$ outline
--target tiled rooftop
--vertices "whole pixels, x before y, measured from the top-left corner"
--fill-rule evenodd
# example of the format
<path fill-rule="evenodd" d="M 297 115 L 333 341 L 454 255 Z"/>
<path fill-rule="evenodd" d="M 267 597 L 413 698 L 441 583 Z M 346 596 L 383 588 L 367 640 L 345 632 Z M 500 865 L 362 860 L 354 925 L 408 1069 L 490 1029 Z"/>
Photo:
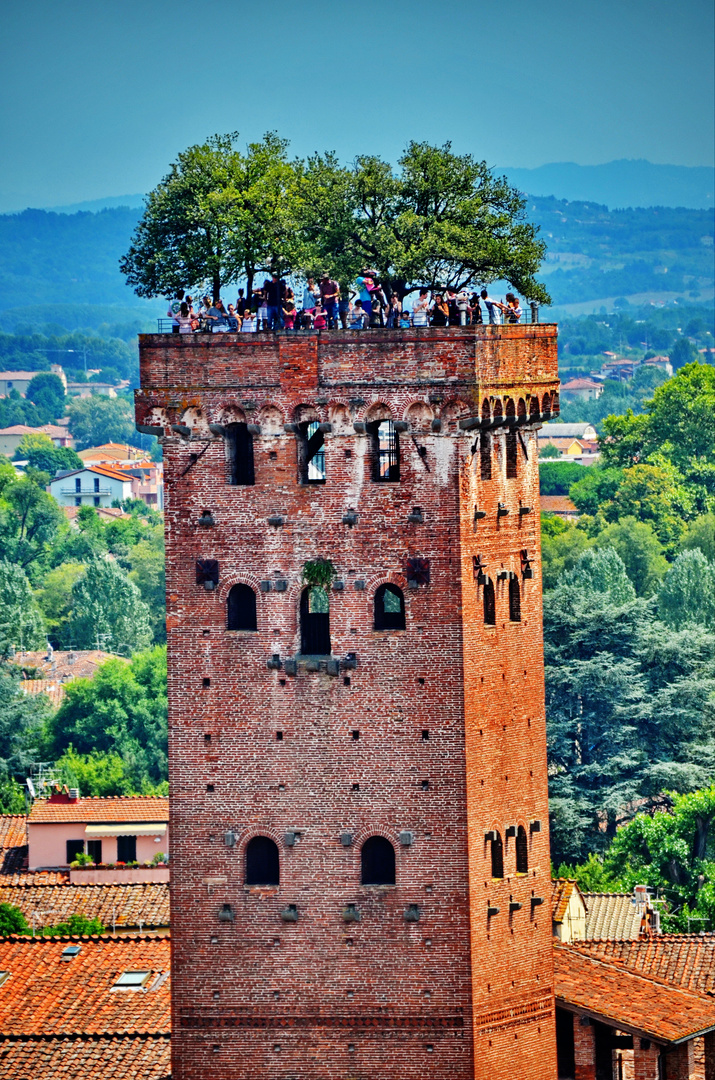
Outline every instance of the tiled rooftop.
<path fill-rule="evenodd" d="M 12 904 L 21 910 L 31 926 L 35 915 L 35 926 L 54 924 L 64 921 L 70 914 L 78 913 L 90 918 L 98 918 L 109 929 L 116 924 L 117 930 L 140 927 L 144 929 L 166 927 L 170 924 L 169 886 L 165 883 L 92 884 L 69 884 L 65 878 L 61 883 L 34 883 L 33 878 L 41 879 L 51 875 L 39 874 L 35 875 L 27 874 L 28 881 L 22 884 L 8 884 L 0 876 L 0 903 Z"/>
<path fill-rule="evenodd" d="M 10 972 L 0 987 L 0 1032 L 4 1038 L 92 1035 L 167 1035 L 170 1030 L 170 990 L 169 986 L 170 946 L 168 937 L 146 936 L 131 937 L 103 937 L 36 939 L 15 936 L 0 940 L 0 971 Z M 112 990 L 118 978 L 125 971 L 149 971 L 151 975 L 145 989 Z M 81 947 L 79 953 L 68 960 L 61 959 L 61 953 L 70 945 Z"/>
<path fill-rule="evenodd" d="M 26 815 L 10 815 L 2 814 L 0 818 L 0 874 L 6 874 L 18 872 L 26 866 L 28 853 L 26 831 Z"/>
<path fill-rule="evenodd" d="M 170 1080 L 170 1040 L 168 1035 L 138 1037 L 134 1036 L 79 1038 L 61 1038 L 49 1037 L 0 1043 L 0 1080 L 74 1080 L 78 1077 L 87 1080 Z"/>
<path fill-rule="evenodd" d="M 591 955 L 583 942 L 568 945 L 554 944 L 556 1004 L 568 1006 L 596 1017 L 616 1028 L 658 1040 L 668 1042 L 689 1038 L 715 1027 L 715 999 L 684 989 L 655 978 L 638 973 L 617 960 L 601 958 Z"/>
<path fill-rule="evenodd" d="M 585 955 L 601 958 L 624 966 L 645 976 L 666 981 L 671 985 L 703 994 L 715 995 L 715 935 L 664 935 L 638 940 L 597 940 L 577 942 L 572 946 Z"/>
<path fill-rule="evenodd" d="M 562 922 L 565 916 L 569 902 L 574 891 L 580 892 L 576 881 L 571 879 L 556 879 L 552 881 L 552 920 L 555 922 Z"/>
<path fill-rule="evenodd" d="M 588 893 L 583 895 L 587 906 L 586 935 L 588 939 L 597 938 L 620 939 L 637 939 L 640 933 L 641 917 L 637 907 L 632 902 L 632 894 Z"/>
<path fill-rule="evenodd" d="M 101 798 L 89 797 L 71 801 L 54 801 L 50 799 L 39 799 L 34 802 L 28 819 L 30 826 L 37 823 L 88 822 L 106 823 L 115 822 L 164 822 L 169 820 L 169 798 L 151 797 L 129 797 Z"/>
<path fill-rule="evenodd" d="M 24 652 L 16 657 L 14 662 L 17 666 L 26 670 L 34 668 L 41 670 L 48 682 L 67 681 L 75 678 L 92 677 L 99 665 L 110 659 L 116 659 L 115 655 L 99 650 L 84 650 L 70 651 L 54 650 L 50 658 L 46 650 Z"/>

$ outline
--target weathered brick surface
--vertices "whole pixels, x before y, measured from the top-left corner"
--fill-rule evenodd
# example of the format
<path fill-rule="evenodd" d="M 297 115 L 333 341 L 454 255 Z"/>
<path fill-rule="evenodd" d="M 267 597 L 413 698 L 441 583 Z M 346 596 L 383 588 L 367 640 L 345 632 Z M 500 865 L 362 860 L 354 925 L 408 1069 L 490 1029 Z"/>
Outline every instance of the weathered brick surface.
<path fill-rule="evenodd" d="M 595 1059 L 596 1047 L 595 1028 L 587 1019 L 577 1013 L 573 1015 L 574 1034 L 574 1080 L 596 1080 L 596 1068 Z"/>
<path fill-rule="evenodd" d="M 546 325 L 353 334 L 144 336 L 140 341 L 142 389 L 137 396 L 137 421 L 163 429 L 165 451 L 172 859 L 174 1078 L 277 1078 L 413 1080 L 504 1076 L 537 1080 L 556 1077 L 548 847 L 535 423 L 521 425 L 516 479 L 505 479 L 504 427 L 495 428 L 494 480 L 479 479 L 478 430 L 462 431 L 458 419 L 479 415 L 484 398 L 544 412 L 557 388 L 555 327 Z M 265 666 L 276 652 L 283 663 L 301 650 L 298 611 L 303 564 L 318 557 L 331 558 L 346 588 L 330 595 L 331 655 L 357 654 L 358 666 L 335 677 L 299 666 L 296 678 Z M 400 484 L 371 482 L 369 440 L 352 425 L 386 415 L 410 425 L 400 436 Z M 207 425 L 245 419 L 261 426 L 255 441 L 255 487 L 228 486 L 224 444 Z M 326 439 L 327 484 L 319 486 L 298 483 L 297 440 L 282 425 L 313 417 L 333 425 Z M 279 890 L 243 887 L 245 844 L 258 834 L 273 837 L 280 848 L 281 882 Z M 378 889 L 360 885 L 360 844 L 375 832 L 387 836 L 397 848 L 397 885 Z M 529 837 L 529 873 L 516 875 L 514 839 L 505 840 L 503 881 L 492 881 L 485 832 L 523 825 Z M 388 580 L 405 590 L 406 631 L 373 631 L 374 589 Z M 258 633 L 226 631 L 226 595 L 236 581 L 258 590 Z M 496 626 L 486 626 L 472 559 L 478 555 L 496 586 Z M 221 585 L 212 593 L 195 584 L 196 558 L 218 559 Z M 430 584 L 408 589 L 403 568 L 407 557 L 430 559 Z M 519 575 L 523 621 L 510 622 L 504 571 Z M 286 592 L 260 592 L 260 582 L 287 580 Z M 527 549 L 534 579 L 522 579 L 520 550 Z M 356 903 L 362 921 L 344 923 L 342 908 Z M 298 922 L 280 920 L 287 903 L 298 906 Z M 235 921 L 218 921 L 221 904 L 232 904 Z M 403 919 L 408 904 L 419 905 L 419 922 Z M 212 511 L 214 527 L 197 525 L 203 510 Z M 423 510 L 423 524 L 407 522 L 415 505 Z M 411 847 L 398 842 L 403 829 L 415 835 Z M 358 512 L 356 525 L 342 524 L 347 510 Z M 229 828 L 238 838 L 232 849 L 223 842 Z M 287 832 L 298 833 L 294 847 L 283 842 Z M 500 501 L 510 514 L 496 517 Z"/>

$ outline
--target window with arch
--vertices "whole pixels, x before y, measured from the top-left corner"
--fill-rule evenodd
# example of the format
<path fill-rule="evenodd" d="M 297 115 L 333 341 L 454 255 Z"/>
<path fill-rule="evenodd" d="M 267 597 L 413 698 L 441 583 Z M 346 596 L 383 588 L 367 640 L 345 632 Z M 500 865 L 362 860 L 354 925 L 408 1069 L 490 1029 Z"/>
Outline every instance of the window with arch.
<path fill-rule="evenodd" d="M 491 849 L 491 878 L 504 878 L 503 848 L 503 842 L 500 834 L 496 831 L 495 837 L 490 840 Z"/>
<path fill-rule="evenodd" d="M 511 622 L 521 622 L 520 588 L 519 581 L 516 574 L 510 572 L 509 579 L 509 617 Z"/>
<path fill-rule="evenodd" d="M 381 836 L 372 836 L 365 841 L 361 850 L 361 884 L 366 885 L 392 885 L 396 884 L 395 850 L 390 841 Z"/>
<path fill-rule="evenodd" d="M 405 630 L 405 605 L 403 592 L 395 584 L 383 584 L 375 591 L 374 606 L 374 630 Z"/>
<path fill-rule="evenodd" d="M 301 483 L 306 484 L 321 484 L 326 483 L 325 435 L 320 423 L 316 420 L 301 423 L 298 427 L 301 436 L 300 459 Z"/>
<path fill-rule="evenodd" d="M 309 655 L 330 655 L 331 651 L 329 616 L 329 598 L 327 593 L 321 586 L 308 586 L 302 590 L 300 603 L 301 653 Z"/>
<path fill-rule="evenodd" d="M 253 435 L 249 432 L 246 422 L 228 424 L 225 428 L 225 437 L 230 474 L 230 484 L 249 486 L 255 484 L 254 458 Z"/>
<path fill-rule="evenodd" d="M 488 577 L 483 586 L 483 603 L 484 623 L 487 625 L 496 625 L 495 594 L 494 584 Z"/>
<path fill-rule="evenodd" d="M 519 826 L 516 838 L 516 872 L 526 874 L 528 871 L 528 842 L 526 830 L 523 826 Z"/>
<path fill-rule="evenodd" d="M 251 839 L 246 847 L 245 860 L 245 884 L 251 886 L 278 886 L 280 882 L 280 875 L 279 854 L 277 845 L 271 838 L 263 836 L 256 836 Z"/>
<path fill-rule="evenodd" d="M 517 478 L 517 470 L 518 452 L 517 435 L 514 431 L 506 434 L 506 478 Z"/>
<path fill-rule="evenodd" d="M 400 480 L 400 461 L 398 433 L 392 420 L 386 419 L 366 425 L 372 439 L 373 459 L 373 481 L 378 482 L 396 482 Z"/>
<path fill-rule="evenodd" d="M 480 476 L 482 480 L 492 480 L 492 452 L 491 437 L 488 432 L 482 432 L 480 440 Z"/>
<path fill-rule="evenodd" d="M 227 599 L 227 630 L 235 630 L 257 631 L 256 595 L 253 589 L 244 583 L 235 584 L 230 590 Z"/>

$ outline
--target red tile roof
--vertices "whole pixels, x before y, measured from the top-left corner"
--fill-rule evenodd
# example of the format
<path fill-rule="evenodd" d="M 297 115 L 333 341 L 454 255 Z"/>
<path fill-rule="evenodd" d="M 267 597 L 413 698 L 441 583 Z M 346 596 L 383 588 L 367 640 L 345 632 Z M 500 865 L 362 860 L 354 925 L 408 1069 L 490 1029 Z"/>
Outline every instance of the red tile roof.
<path fill-rule="evenodd" d="M 74 1080 L 78 1077 L 89 1080 L 170 1080 L 170 1039 L 168 1035 L 143 1037 L 128 1036 L 120 1037 L 62 1038 L 49 1037 L 0 1043 L 0 1080 Z"/>
<path fill-rule="evenodd" d="M 574 503 L 566 496 L 541 496 L 541 510 L 547 513 L 566 514 L 578 516 L 578 510 Z"/>
<path fill-rule="evenodd" d="M 637 973 L 619 962 L 595 957 L 583 949 L 583 942 L 566 945 L 554 944 L 556 1003 L 594 1016 L 613 1027 L 665 1042 L 680 1041 L 715 1028 L 715 1000 L 654 978 Z"/>
<path fill-rule="evenodd" d="M 28 824 L 74 822 L 88 823 L 133 822 L 169 822 L 169 798 L 153 797 L 125 797 L 112 798 L 87 797 L 71 801 L 59 801 L 55 802 L 50 799 L 39 799 L 34 802 L 28 820 Z"/>
<path fill-rule="evenodd" d="M 552 881 L 552 920 L 555 922 L 562 922 L 565 916 L 569 902 L 574 891 L 580 894 L 580 890 L 575 880 L 569 879 L 556 879 Z M 586 904 L 584 900 L 584 908 L 586 908 Z"/>
<path fill-rule="evenodd" d="M 715 996 L 715 935 L 664 935 L 638 940 L 592 940 L 575 942 L 574 947 L 588 956 L 595 956 L 618 963 L 645 976 L 661 979 L 672 985 L 691 991 Z"/>
<path fill-rule="evenodd" d="M 169 926 L 170 920 L 169 883 L 133 883 L 71 884 L 66 878 L 60 882 L 32 881 L 33 876 L 42 879 L 48 874 L 27 875 L 23 883 L 9 883 L 0 876 L 0 903 L 7 903 L 19 908 L 32 927 L 34 917 L 35 926 L 57 924 L 76 912 L 90 918 L 99 918 L 108 930 L 116 925 L 117 929 L 130 928 L 150 929 Z"/>
<path fill-rule="evenodd" d="M 21 1036 L 122 1035 L 164 1035 L 170 1032 L 170 990 L 169 986 L 170 946 L 168 937 L 100 937 L 44 939 L 13 936 L 0 941 L 0 970 L 10 973 L 0 988 L 0 1032 L 4 1038 Z M 112 990 L 122 972 L 138 970 L 151 972 L 146 988 L 138 990 Z M 60 955 L 68 945 L 80 945 L 80 952 L 67 962 Z"/>
<path fill-rule="evenodd" d="M 26 866 L 28 854 L 26 828 L 26 815 L 4 815 L 0 816 L 0 874 L 6 874 L 15 873 Z"/>
<path fill-rule="evenodd" d="M 599 893 L 583 894 L 587 906 L 586 935 L 588 939 L 599 938 L 620 939 L 637 939 L 640 935 L 643 916 L 640 910 L 633 902 L 633 894 Z"/>

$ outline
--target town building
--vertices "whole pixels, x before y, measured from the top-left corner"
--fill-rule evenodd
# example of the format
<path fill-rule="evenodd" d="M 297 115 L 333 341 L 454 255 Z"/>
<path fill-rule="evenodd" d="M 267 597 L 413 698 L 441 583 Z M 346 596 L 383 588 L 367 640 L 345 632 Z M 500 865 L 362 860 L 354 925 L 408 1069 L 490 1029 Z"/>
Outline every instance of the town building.
<path fill-rule="evenodd" d="M 294 335 L 145 335 L 140 338 L 141 390 L 137 394 L 137 427 L 163 439 L 167 487 L 167 621 L 171 793 L 174 1080 L 367 1077 L 388 1080 L 464 1080 L 508 1074 L 515 1080 L 556 1080 L 541 607 L 537 426 L 558 412 L 556 328 L 549 324 Z"/>
<path fill-rule="evenodd" d="M 604 388 L 603 383 L 588 377 L 573 378 L 562 384 L 561 390 L 563 395 L 569 397 L 581 400 L 597 400 L 603 392 Z"/>
<path fill-rule="evenodd" d="M 0 398 L 10 395 L 13 391 L 24 397 L 31 382 L 35 377 L 46 372 L 34 371 L 0 371 Z M 66 376 L 61 365 L 51 363 L 49 374 L 56 374 L 62 382 L 65 389 L 67 389 L 67 381 Z"/>
<path fill-rule="evenodd" d="M 50 938 L 13 936 L 0 940 L 0 1080 L 52 1080 L 80 1076 L 85 1080 L 170 1080 L 170 946 L 168 937 L 147 934 L 130 936 L 64 937 Z"/>
<path fill-rule="evenodd" d="M 22 440 L 25 435 L 42 434 L 47 435 L 56 447 L 74 448 L 74 441 L 67 426 L 62 424 L 48 424 L 33 428 L 22 424 L 19 424 L 0 429 L 0 454 L 12 458 L 17 451 Z"/>
<path fill-rule="evenodd" d="M 163 866 L 148 870 L 158 853 L 169 854 L 168 799 L 159 797 L 119 797 L 109 798 L 81 797 L 76 789 L 55 791 L 50 797 L 34 801 L 27 819 L 28 867 L 30 872 L 46 869 L 67 868 L 81 855 L 90 857 L 96 868 L 83 868 L 73 872 L 77 881 L 86 882 L 168 880 L 168 869 Z M 129 863 L 145 864 L 137 869 L 129 868 Z M 113 864 L 104 869 L 98 864 Z"/>
<path fill-rule="evenodd" d="M 50 481 L 49 490 L 60 506 L 78 506 L 111 507 L 112 503 L 132 498 L 132 476 L 107 465 L 96 465 L 59 473 Z"/>
<path fill-rule="evenodd" d="M 571 499 L 567 496 L 555 495 L 549 496 L 543 495 L 541 498 L 541 511 L 561 518 L 566 521 L 577 521 L 580 515 L 578 509 Z"/>

